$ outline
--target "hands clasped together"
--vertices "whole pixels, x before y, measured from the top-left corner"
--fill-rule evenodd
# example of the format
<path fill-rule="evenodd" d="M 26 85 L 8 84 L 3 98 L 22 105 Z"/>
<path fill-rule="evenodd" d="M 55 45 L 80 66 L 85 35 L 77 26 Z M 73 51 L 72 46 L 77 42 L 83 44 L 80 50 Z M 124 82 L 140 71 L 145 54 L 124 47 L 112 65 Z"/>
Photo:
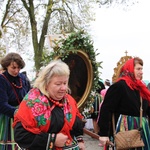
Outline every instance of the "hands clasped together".
<path fill-rule="evenodd" d="M 59 147 L 63 147 L 68 140 L 68 136 L 61 133 L 58 133 L 56 137 L 55 144 L 55 146 Z M 80 150 L 85 150 L 85 146 L 83 142 L 79 142 L 79 146 Z"/>

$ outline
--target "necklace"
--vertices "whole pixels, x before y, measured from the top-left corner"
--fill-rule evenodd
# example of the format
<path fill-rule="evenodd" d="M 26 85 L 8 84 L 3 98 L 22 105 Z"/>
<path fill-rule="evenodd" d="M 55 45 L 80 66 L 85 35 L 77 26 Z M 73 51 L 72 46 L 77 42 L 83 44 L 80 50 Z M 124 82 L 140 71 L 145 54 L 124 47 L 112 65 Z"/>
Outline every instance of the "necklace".
<path fill-rule="evenodd" d="M 12 85 L 15 87 L 20 89 L 21 87 L 22 89 L 22 82 L 21 78 L 19 78 L 20 86 L 19 86 L 12 82 Z"/>
<path fill-rule="evenodd" d="M 56 106 L 61 107 L 65 106 L 63 105 L 65 104 L 63 104 L 58 101 L 56 101 L 51 98 L 48 99 Z"/>

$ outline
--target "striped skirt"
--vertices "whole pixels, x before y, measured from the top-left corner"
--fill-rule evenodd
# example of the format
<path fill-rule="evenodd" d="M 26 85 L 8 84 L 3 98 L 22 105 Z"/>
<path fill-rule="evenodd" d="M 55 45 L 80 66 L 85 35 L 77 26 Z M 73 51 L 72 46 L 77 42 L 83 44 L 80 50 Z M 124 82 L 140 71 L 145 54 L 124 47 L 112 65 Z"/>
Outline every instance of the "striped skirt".
<path fill-rule="evenodd" d="M 0 114 L 0 150 L 18 150 L 20 149 L 16 143 L 15 144 L 14 137 L 14 131 L 12 127 L 13 119 L 2 114 Z"/>
<path fill-rule="evenodd" d="M 117 123 L 116 128 L 116 132 L 128 130 L 135 129 L 139 128 L 140 124 L 140 119 L 139 117 L 129 116 L 124 115 L 120 115 L 120 116 Z M 131 150 L 150 150 L 150 131 L 148 119 L 146 117 L 142 117 L 142 124 L 143 134 L 142 136 L 145 146 L 140 148 L 135 148 Z"/>

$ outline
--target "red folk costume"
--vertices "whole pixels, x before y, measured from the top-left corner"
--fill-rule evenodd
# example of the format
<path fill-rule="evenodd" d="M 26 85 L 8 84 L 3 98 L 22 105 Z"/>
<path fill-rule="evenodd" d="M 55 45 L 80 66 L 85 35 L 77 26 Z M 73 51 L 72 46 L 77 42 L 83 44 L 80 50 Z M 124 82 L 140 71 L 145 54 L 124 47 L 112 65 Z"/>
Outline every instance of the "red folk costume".
<path fill-rule="evenodd" d="M 20 104 L 18 112 L 15 114 L 14 119 L 13 128 L 19 122 L 21 122 L 23 127 L 28 131 L 33 133 L 35 134 L 39 134 L 42 132 L 43 132 L 47 133 L 50 127 L 51 119 L 51 113 L 54 108 L 57 104 L 55 102 L 51 107 L 49 101 L 52 101 L 49 99 L 44 95 L 36 88 L 34 89 L 32 89 L 24 98 L 21 104 Z M 76 101 L 68 94 L 67 93 L 63 99 L 63 108 L 65 116 L 64 119 L 64 123 L 63 127 L 60 132 L 68 136 L 68 138 L 71 143 L 72 140 L 72 136 L 71 138 L 70 132 L 75 121 L 76 116 L 78 116 L 81 120 L 83 117 L 79 112 L 77 108 Z M 60 150 L 63 148 L 58 148 L 57 146 L 56 150 Z M 51 148 L 52 146 L 53 145 L 48 146 Z"/>

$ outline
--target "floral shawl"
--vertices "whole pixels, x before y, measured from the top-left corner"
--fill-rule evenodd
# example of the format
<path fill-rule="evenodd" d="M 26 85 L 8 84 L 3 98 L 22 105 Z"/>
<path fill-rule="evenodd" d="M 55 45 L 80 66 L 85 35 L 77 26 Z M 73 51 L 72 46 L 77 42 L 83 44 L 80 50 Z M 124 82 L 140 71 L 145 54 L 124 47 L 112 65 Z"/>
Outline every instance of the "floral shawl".
<path fill-rule="evenodd" d="M 23 126 L 26 130 L 35 134 L 39 134 L 42 132 L 47 132 L 50 126 L 51 114 L 51 112 L 54 107 L 54 104 L 51 108 L 49 101 L 47 97 L 40 92 L 37 88 L 34 88 L 29 91 L 29 92 L 24 98 L 20 105 L 17 113 L 15 114 L 14 119 L 13 127 L 18 123 L 16 122 L 21 122 Z M 64 98 L 64 107 L 65 121 L 64 125 L 61 131 L 60 132 L 67 135 L 71 141 L 72 139 L 70 135 L 70 130 L 71 130 L 75 120 L 76 116 L 79 116 L 81 119 L 82 117 L 77 108 L 76 101 L 68 94 L 66 94 Z"/>

